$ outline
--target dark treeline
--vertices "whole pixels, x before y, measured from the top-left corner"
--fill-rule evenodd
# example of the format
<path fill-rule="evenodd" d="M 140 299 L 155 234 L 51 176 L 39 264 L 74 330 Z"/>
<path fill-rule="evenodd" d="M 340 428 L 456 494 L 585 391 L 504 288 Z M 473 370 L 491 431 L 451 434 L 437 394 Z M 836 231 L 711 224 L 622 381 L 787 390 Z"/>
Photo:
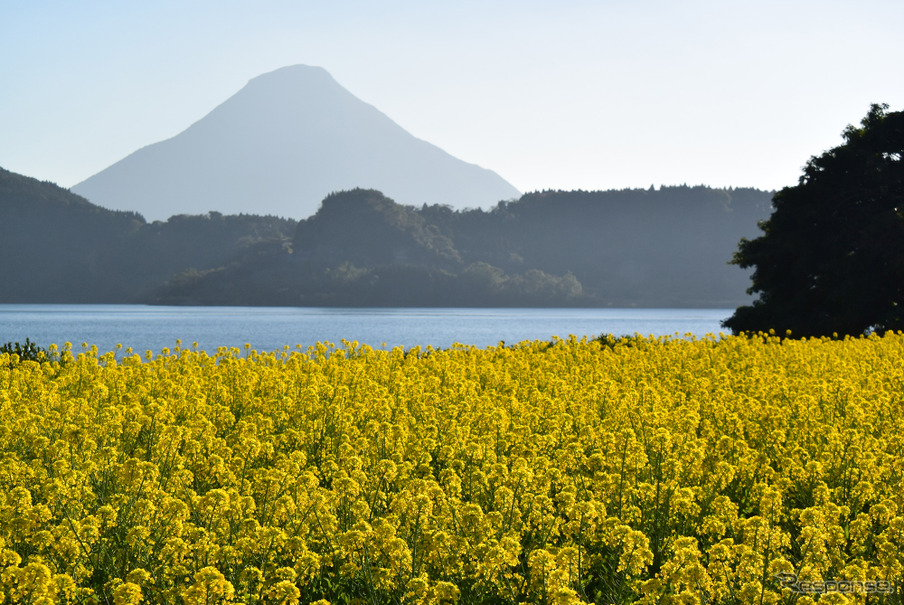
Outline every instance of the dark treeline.
<path fill-rule="evenodd" d="M 771 193 L 750 189 L 717 189 L 685 186 L 603 192 L 551 191 L 529 194 L 486 210 L 455 211 L 445 206 L 402 207 L 375 190 L 355 190 L 328 195 L 315 215 L 303 221 L 248 215 L 175 216 L 164 222 L 147 223 L 139 214 L 106 211 L 61 188 L 0 170 L 0 302 L 147 302 L 165 304 L 213 304 L 348 306 L 589 306 L 733 307 L 748 301 L 749 274 L 728 264 L 741 238 L 757 236 L 757 222 L 769 217 Z"/>
<path fill-rule="evenodd" d="M 148 223 L 137 213 L 105 210 L 60 187 L 0 169 L 0 302 L 57 303 L 142 303 L 154 301 L 162 284 L 175 275 L 191 269 L 206 270 L 218 267 L 241 255 L 244 250 L 265 241 L 280 241 L 294 233 L 295 222 L 279 218 L 244 215 L 226 216 L 215 213 L 199 216 L 175 216 L 164 222 Z"/>

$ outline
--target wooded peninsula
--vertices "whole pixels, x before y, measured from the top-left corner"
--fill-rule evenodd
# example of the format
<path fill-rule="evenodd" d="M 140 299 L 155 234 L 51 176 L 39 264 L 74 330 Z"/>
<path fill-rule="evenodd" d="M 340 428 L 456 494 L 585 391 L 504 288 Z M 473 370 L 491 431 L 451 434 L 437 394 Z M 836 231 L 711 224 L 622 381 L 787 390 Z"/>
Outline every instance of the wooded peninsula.
<path fill-rule="evenodd" d="M 303 220 L 245 214 L 176 215 L 165 221 L 148 222 L 138 213 L 106 210 L 61 187 L 0 169 L 0 303 L 135 303 L 197 305 L 352 306 L 491 306 L 733 307 L 748 302 L 749 272 L 728 264 L 741 238 L 758 236 L 758 222 L 769 217 L 773 192 L 745 188 L 729 189 L 681 186 L 610 191 L 547 191 L 530 193 L 487 209 L 457 210 L 441 205 L 403 206 L 374 190 L 356 189 L 326 196 L 316 214 Z"/>

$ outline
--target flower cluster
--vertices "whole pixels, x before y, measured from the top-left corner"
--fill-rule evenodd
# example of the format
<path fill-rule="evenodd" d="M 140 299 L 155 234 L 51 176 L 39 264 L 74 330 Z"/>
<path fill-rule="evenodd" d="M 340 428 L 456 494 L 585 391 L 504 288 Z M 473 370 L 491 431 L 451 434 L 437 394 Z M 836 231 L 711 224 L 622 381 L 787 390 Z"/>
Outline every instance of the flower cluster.
<path fill-rule="evenodd" d="M 870 594 L 794 592 L 796 586 L 893 586 L 885 602 L 902 602 L 898 582 L 904 575 L 904 333 L 859 338 L 794 340 L 767 335 L 696 338 L 559 339 L 508 346 L 377 350 L 352 342 L 268 353 L 224 348 L 213 354 L 179 347 L 156 354 L 74 352 L 67 346 L 49 363 L 0 354 L 0 603 L 193 604 L 401 603 L 422 605 L 500 603 L 862 603 Z"/>

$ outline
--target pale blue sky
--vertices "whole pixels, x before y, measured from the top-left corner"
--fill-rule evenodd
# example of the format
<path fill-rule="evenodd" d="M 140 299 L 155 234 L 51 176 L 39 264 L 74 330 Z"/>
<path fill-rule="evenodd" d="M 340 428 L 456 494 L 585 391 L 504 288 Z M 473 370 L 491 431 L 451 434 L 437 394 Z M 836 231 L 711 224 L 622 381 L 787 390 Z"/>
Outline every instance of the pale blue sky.
<path fill-rule="evenodd" d="M 795 183 L 807 158 L 839 143 L 842 128 L 861 119 L 873 102 L 888 102 L 893 110 L 904 110 L 904 4 L 898 0 L 744 2 L 586 1 L 323 1 L 146 0 L 0 0 L 0 167 L 70 187 L 143 146 L 176 135 L 260 74 L 291 64 L 321 65 L 352 93 L 381 110 L 407 130 L 466 161 L 494 170 L 524 192 L 543 189 L 601 189 L 686 184 L 777 188 Z"/>

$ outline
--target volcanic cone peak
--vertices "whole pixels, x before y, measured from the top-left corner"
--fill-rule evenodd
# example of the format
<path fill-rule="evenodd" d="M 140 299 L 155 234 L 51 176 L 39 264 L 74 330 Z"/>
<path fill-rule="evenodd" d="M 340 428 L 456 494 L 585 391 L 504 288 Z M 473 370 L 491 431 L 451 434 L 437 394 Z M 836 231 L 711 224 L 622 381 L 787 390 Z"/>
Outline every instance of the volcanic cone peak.
<path fill-rule="evenodd" d="M 269 214 L 301 219 L 313 214 L 323 198 L 332 192 L 356 188 L 377 189 L 401 204 L 447 204 L 457 208 L 485 206 L 520 196 L 518 191 L 496 173 L 458 159 L 427 142 L 414 137 L 374 107 L 355 97 L 321 68 L 295 64 L 255 77 L 245 87 L 175 137 L 144 147 L 72 188 L 75 192 L 106 208 L 137 211 L 150 220 L 161 220 L 175 214 L 200 214 L 213 210 L 228 214 Z"/>

